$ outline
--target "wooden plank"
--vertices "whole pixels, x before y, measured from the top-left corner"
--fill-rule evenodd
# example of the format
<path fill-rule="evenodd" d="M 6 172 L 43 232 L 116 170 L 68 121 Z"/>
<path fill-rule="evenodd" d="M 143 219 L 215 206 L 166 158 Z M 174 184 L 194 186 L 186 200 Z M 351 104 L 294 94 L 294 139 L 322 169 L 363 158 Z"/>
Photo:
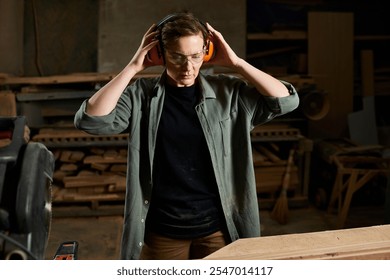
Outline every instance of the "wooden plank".
<path fill-rule="evenodd" d="M 78 195 L 89 195 L 98 194 L 102 194 L 106 193 L 107 189 L 105 186 L 97 186 L 93 187 L 85 187 L 70 189 L 72 190 L 76 190 Z"/>
<path fill-rule="evenodd" d="M 108 160 L 111 159 L 115 159 L 119 157 L 118 151 L 117 151 L 114 149 L 106 149 L 103 155 L 103 158 Z"/>
<path fill-rule="evenodd" d="M 209 260 L 215 259 L 222 260 L 227 259 L 254 260 L 280 259 L 287 260 L 326 259 L 381 259 L 390 260 L 390 225 L 377 226 L 318 232 L 294 234 L 290 234 L 264 237 L 240 239 L 213 253 L 205 258 Z"/>
<path fill-rule="evenodd" d="M 16 102 L 15 94 L 11 91 L 0 91 L 0 105 L 1 103 L 0 110 L 0 116 L 15 116 L 17 115 Z"/>
<path fill-rule="evenodd" d="M 126 163 L 127 161 L 126 157 L 107 158 L 97 155 L 90 155 L 92 156 L 87 156 L 85 157 L 83 162 L 86 164 L 101 163 Z"/>
<path fill-rule="evenodd" d="M 65 164 L 62 164 L 59 168 L 59 170 L 67 172 L 71 171 L 75 171 L 78 170 L 78 165 L 73 163 L 69 163 Z"/>
<path fill-rule="evenodd" d="M 353 50 L 354 18 L 353 13 L 331 12 L 308 12 L 308 75 L 314 78 L 319 89 L 324 90 L 329 98 L 330 108 L 328 114 L 320 120 L 309 122 L 309 138 L 337 138 L 344 137 L 348 127 L 347 118 L 348 114 L 353 111 L 353 86 L 354 82 L 353 71 L 354 67 L 353 58 Z"/>
<path fill-rule="evenodd" d="M 81 176 L 77 175 L 79 176 L 67 176 L 63 178 L 64 186 L 66 188 L 76 188 L 85 187 L 102 186 L 106 186 L 114 184 L 123 185 L 124 182 L 125 184 L 125 177 L 117 175 L 107 175 L 85 176 Z"/>
<path fill-rule="evenodd" d="M 0 85 L 24 85 L 22 84 L 37 85 L 63 84 L 74 83 L 78 83 L 101 82 L 110 81 L 118 73 L 75 73 L 77 74 L 61 75 L 55 75 L 39 77 L 23 77 L 3 75 L 0 76 Z M 145 73 L 137 74 L 134 79 L 141 77 L 154 77 L 157 75 L 152 73 L 151 74 Z"/>
<path fill-rule="evenodd" d="M 97 194 L 88 194 L 84 195 L 75 193 L 70 193 L 69 190 L 68 190 L 63 189 L 58 192 L 57 193 L 55 197 L 53 197 L 53 202 L 85 202 L 100 201 L 104 202 L 111 201 L 123 201 L 125 196 L 126 195 L 122 192 L 113 193 Z"/>
<path fill-rule="evenodd" d="M 81 130 L 73 129 L 60 129 L 46 128 L 40 130 L 39 133 L 34 136 L 33 139 L 34 140 L 38 141 L 48 139 L 59 139 L 64 138 L 68 139 L 73 138 L 77 139 L 90 138 L 111 138 L 114 142 L 115 138 L 127 139 L 127 134 L 107 135 L 95 135 L 89 134 Z"/>
<path fill-rule="evenodd" d="M 9 139 L 0 139 L 0 148 L 3 148 L 11 144 L 13 142 Z"/>
<path fill-rule="evenodd" d="M 85 157 L 85 153 L 81 151 L 75 150 L 74 151 L 68 150 L 62 150 L 61 155 L 59 159 L 62 162 L 69 162 L 74 163 L 80 161 Z"/>
<path fill-rule="evenodd" d="M 97 209 L 91 209 L 91 207 L 80 205 L 64 205 L 66 206 L 55 205 L 52 212 L 53 218 L 74 217 L 94 217 L 111 216 L 110 219 L 112 219 L 112 216 L 119 216 L 119 217 L 123 215 L 124 207 L 124 203 L 118 202 L 118 205 L 102 205 L 101 203 Z"/>
<path fill-rule="evenodd" d="M 126 190 L 126 182 L 124 179 L 122 184 L 113 184 L 108 186 L 108 192 L 125 192 Z"/>
<path fill-rule="evenodd" d="M 92 163 L 91 166 L 92 169 L 97 169 L 95 170 L 103 171 L 107 170 L 110 166 L 110 164 L 104 163 Z"/>
<path fill-rule="evenodd" d="M 273 55 L 282 53 L 289 52 L 300 49 L 302 47 L 298 46 L 292 46 L 288 47 L 278 48 L 275 49 L 264 51 L 252 53 L 247 55 L 247 59 L 260 58 Z"/>
<path fill-rule="evenodd" d="M 113 164 L 112 166 L 111 164 L 110 171 L 115 172 L 126 173 L 127 171 L 127 164 Z"/>
<path fill-rule="evenodd" d="M 274 31 L 270 33 L 248 33 L 247 35 L 247 39 L 250 40 L 303 40 L 307 39 L 307 33 L 306 31 L 296 30 L 285 30 L 281 31 Z"/>

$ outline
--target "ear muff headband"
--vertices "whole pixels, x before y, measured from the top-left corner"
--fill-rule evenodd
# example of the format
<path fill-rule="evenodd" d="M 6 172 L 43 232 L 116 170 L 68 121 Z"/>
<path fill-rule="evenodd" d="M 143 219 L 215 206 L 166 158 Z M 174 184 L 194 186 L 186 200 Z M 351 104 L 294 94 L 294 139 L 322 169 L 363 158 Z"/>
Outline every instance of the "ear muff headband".
<path fill-rule="evenodd" d="M 148 53 L 149 59 L 160 65 L 164 65 L 165 63 L 164 51 L 161 34 L 162 33 L 160 32 L 158 36 L 159 44 Z M 209 61 L 213 58 L 215 53 L 214 49 L 214 45 L 212 41 L 210 39 L 206 39 L 206 50 L 205 55 L 203 59 L 205 62 Z M 156 25 L 156 30 L 161 30 L 164 25 L 168 22 L 170 22 L 174 20 L 178 15 L 179 14 L 169 14 L 158 22 Z M 200 22 L 205 28 L 208 31 L 207 25 L 200 21 Z"/>

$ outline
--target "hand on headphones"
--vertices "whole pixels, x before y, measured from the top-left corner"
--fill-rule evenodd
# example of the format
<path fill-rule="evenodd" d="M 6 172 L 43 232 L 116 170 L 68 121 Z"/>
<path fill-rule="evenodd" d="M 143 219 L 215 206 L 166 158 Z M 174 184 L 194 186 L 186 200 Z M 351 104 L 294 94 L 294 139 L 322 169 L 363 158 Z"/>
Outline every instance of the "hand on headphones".
<path fill-rule="evenodd" d="M 148 52 L 158 44 L 158 40 L 156 36 L 159 32 L 155 31 L 155 24 L 153 24 L 147 31 L 144 35 L 142 39 L 141 43 L 138 49 L 131 60 L 129 64 L 136 68 L 136 72 L 139 72 L 143 70 L 148 67 L 152 66 L 157 65 L 155 62 L 148 57 Z"/>
<path fill-rule="evenodd" d="M 206 23 L 208 29 L 210 33 L 210 39 L 213 42 L 215 51 L 215 55 L 208 63 L 216 65 L 224 66 L 229 67 L 234 67 L 238 64 L 239 58 L 230 46 L 225 40 L 223 36 L 220 32 L 216 30 L 208 23 Z"/>

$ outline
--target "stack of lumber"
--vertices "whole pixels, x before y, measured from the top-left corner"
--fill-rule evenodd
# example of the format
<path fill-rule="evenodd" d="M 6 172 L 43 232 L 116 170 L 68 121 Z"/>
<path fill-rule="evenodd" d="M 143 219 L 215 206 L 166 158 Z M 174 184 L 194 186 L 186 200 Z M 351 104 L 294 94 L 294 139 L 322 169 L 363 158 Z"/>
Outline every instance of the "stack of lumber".
<path fill-rule="evenodd" d="M 67 128 L 41 128 L 38 134 L 32 136 L 32 141 L 40 142 L 46 145 L 55 155 L 56 163 L 54 175 L 53 194 L 52 200 L 54 205 L 63 204 L 71 205 L 83 202 L 91 203 L 95 209 L 104 204 L 109 204 L 113 201 L 123 203 L 126 189 L 127 155 L 127 145 L 128 135 L 91 135 L 75 129 Z M 284 125 L 260 127 L 252 131 L 253 162 L 255 170 L 256 185 L 259 200 L 262 200 L 261 207 L 272 207 L 281 191 L 283 177 L 286 171 L 288 152 L 292 146 L 300 146 L 301 136 L 298 129 L 292 128 Z M 302 179 L 300 173 L 301 168 L 299 156 L 291 168 L 291 173 L 288 191 L 289 197 L 294 199 L 303 193 L 300 189 Z M 298 155 L 304 153 L 299 151 Z M 298 147 L 298 151 L 303 149 Z"/>
<path fill-rule="evenodd" d="M 100 147 L 93 146 L 89 147 L 83 147 L 57 148 L 51 149 L 56 159 L 56 165 L 54 175 L 53 198 L 53 203 L 66 203 L 89 202 L 94 203 L 95 207 L 102 203 L 109 201 L 123 201 L 126 185 L 127 152 L 126 147 Z M 282 184 L 282 179 L 285 172 L 287 160 L 278 153 L 265 145 L 255 144 L 253 150 L 256 182 L 258 194 L 263 194 L 267 197 L 271 196 L 273 201 L 276 198 Z M 294 164 L 291 170 L 291 179 L 288 190 L 292 192 L 299 186 L 299 182 L 298 167 Z"/>
<path fill-rule="evenodd" d="M 103 205 L 116 203 L 123 204 L 126 188 L 127 158 L 127 134 L 113 135 L 92 135 L 73 128 L 41 128 L 39 132 L 32 137 L 32 141 L 39 142 L 45 145 L 51 150 L 55 157 L 55 170 L 53 176 L 52 201 L 54 206 L 65 205 L 69 205 L 86 204 L 95 210 Z"/>
<path fill-rule="evenodd" d="M 126 172 L 127 150 L 124 148 L 105 148 L 92 147 L 80 149 L 54 149 L 53 153 L 56 159 L 56 166 L 53 178 L 54 179 L 52 199 L 54 204 L 59 203 L 66 203 L 89 202 L 93 208 L 98 207 L 100 203 L 111 201 L 123 201 L 126 187 Z"/>

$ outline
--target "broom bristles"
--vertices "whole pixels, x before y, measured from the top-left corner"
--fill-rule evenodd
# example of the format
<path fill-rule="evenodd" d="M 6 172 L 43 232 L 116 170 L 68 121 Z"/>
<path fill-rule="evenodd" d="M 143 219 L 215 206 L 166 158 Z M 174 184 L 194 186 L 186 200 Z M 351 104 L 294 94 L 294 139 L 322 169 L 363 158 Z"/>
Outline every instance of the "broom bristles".
<path fill-rule="evenodd" d="M 290 181 L 290 171 L 292 163 L 294 151 L 294 149 L 291 149 L 289 155 L 286 170 L 286 172 L 283 178 L 282 187 L 281 193 L 280 194 L 271 213 L 271 218 L 277 221 L 278 223 L 283 224 L 287 224 L 289 217 L 288 199 L 287 195 L 287 191 Z"/>
<path fill-rule="evenodd" d="M 280 224 L 287 224 L 287 223 L 289 219 L 289 211 L 287 193 L 283 190 L 281 195 L 279 196 L 271 213 L 271 218 L 275 220 Z"/>

